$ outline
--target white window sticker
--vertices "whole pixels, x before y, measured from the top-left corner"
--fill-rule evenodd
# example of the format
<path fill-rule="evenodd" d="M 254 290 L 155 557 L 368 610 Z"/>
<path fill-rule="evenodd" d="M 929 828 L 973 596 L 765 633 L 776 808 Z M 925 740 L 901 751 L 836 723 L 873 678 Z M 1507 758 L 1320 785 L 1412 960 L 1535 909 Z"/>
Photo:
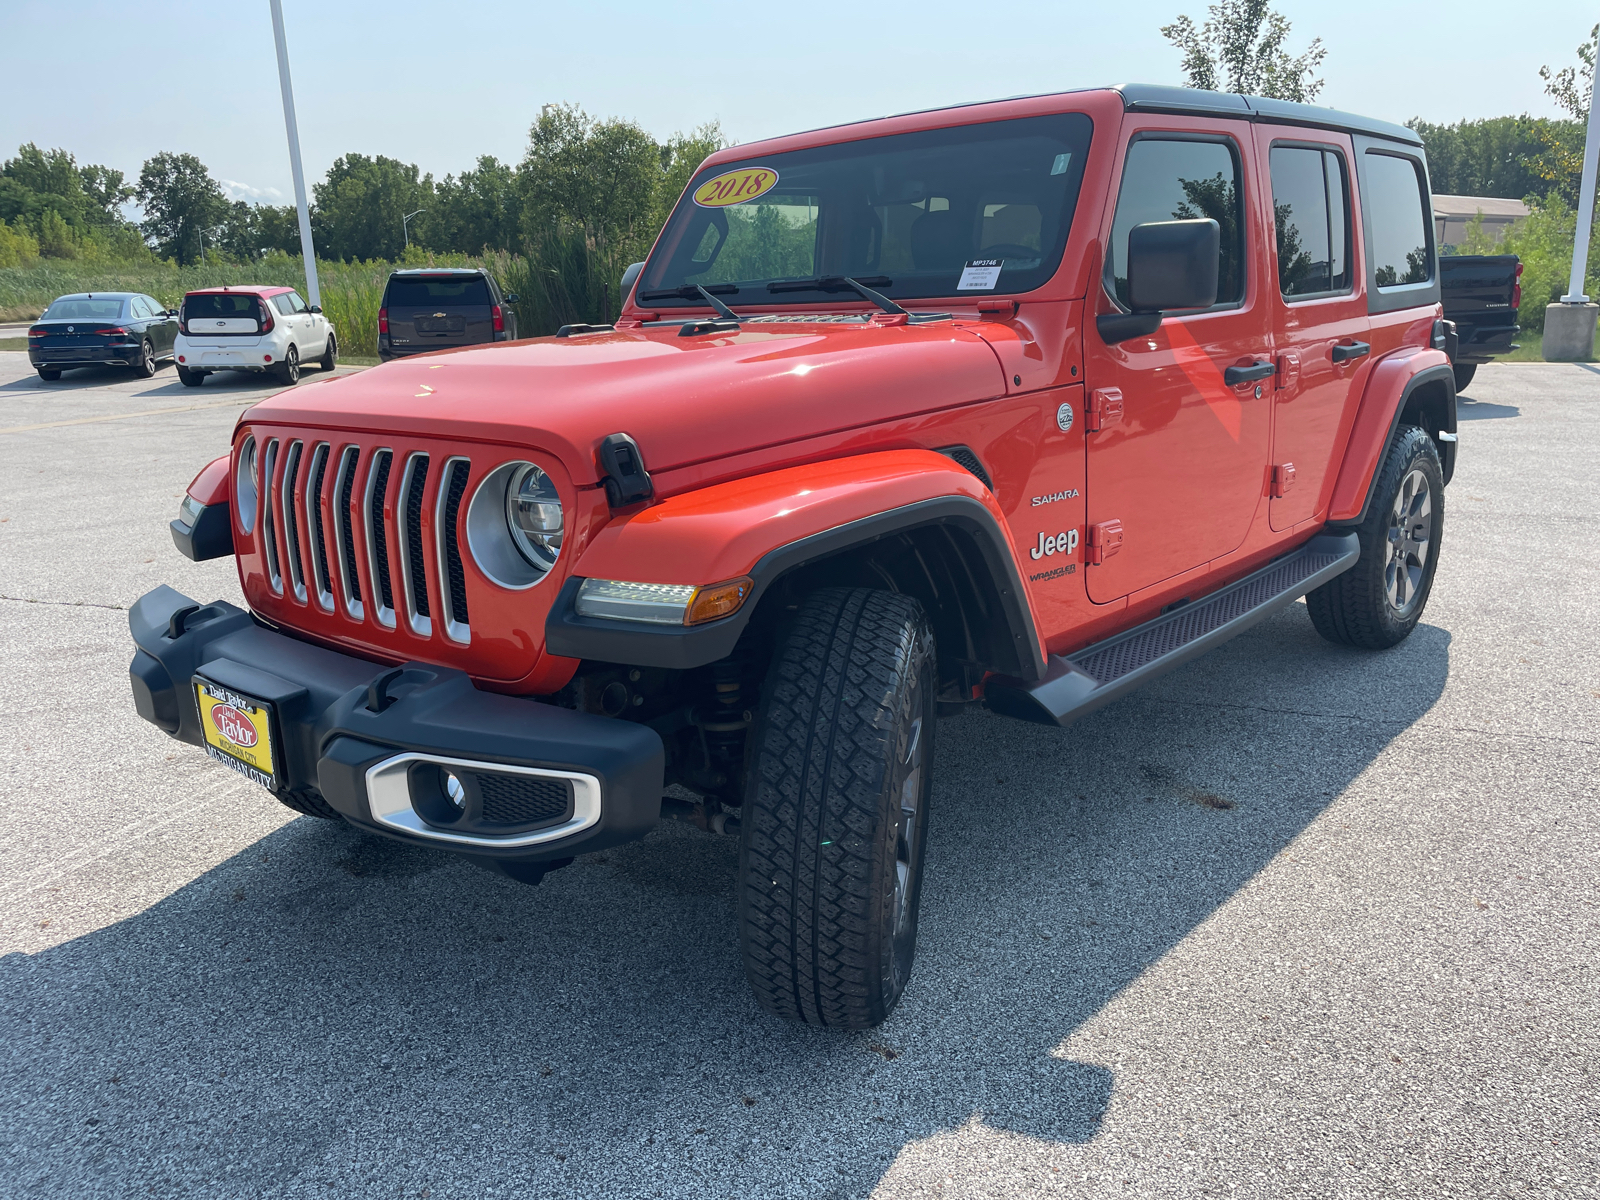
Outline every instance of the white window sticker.
<path fill-rule="evenodd" d="M 1050 173 L 1053 177 L 1065 174 L 1069 167 L 1072 156 L 1070 152 L 1064 152 L 1055 156 Z"/>
<path fill-rule="evenodd" d="M 957 291 L 970 290 L 991 290 L 997 287 L 1004 259 L 987 259 L 985 260 L 972 260 L 966 263 L 957 286 Z"/>

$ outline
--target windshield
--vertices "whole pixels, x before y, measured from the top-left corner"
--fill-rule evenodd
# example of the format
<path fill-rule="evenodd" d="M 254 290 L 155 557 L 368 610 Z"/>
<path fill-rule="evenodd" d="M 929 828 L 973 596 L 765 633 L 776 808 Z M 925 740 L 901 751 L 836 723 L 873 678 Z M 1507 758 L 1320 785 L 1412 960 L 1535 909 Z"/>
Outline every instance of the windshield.
<path fill-rule="evenodd" d="M 40 320 L 115 320 L 121 317 L 124 302 L 123 298 L 62 298 L 53 302 L 42 316 Z"/>
<path fill-rule="evenodd" d="M 1043 285 L 1060 262 L 1079 189 L 1093 123 L 1084 114 L 1059 114 L 866 139 L 717 165 L 700 171 L 672 214 L 640 280 L 637 302 L 652 307 L 706 307 L 703 299 L 673 293 L 704 286 L 735 307 L 857 298 L 835 286 L 767 288 L 772 282 L 853 278 L 893 299 L 1019 293 Z"/>
<path fill-rule="evenodd" d="M 462 276 L 408 277 L 393 277 L 389 280 L 385 307 L 438 306 L 491 305 L 491 300 L 487 284 L 482 275 Z"/>

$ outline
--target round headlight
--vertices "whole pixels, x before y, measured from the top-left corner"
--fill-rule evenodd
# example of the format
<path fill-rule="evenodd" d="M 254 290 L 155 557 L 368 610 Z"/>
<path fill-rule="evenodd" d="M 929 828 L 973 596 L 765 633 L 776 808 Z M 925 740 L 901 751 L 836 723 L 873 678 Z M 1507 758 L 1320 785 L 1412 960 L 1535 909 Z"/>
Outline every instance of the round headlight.
<path fill-rule="evenodd" d="M 512 473 L 506 488 L 506 520 L 514 545 L 528 564 L 541 571 L 549 571 L 557 561 L 563 538 L 563 511 L 558 491 L 546 473 L 534 464 L 523 464 Z"/>
<path fill-rule="evenodd" d="M 246 439 L 240 451 L 235 471 L 236 500 L 235 509 L 237 520 L 242 531 L 248 533 L 253 531 L 259 490 L 259 471 L 254 436 Z"/>

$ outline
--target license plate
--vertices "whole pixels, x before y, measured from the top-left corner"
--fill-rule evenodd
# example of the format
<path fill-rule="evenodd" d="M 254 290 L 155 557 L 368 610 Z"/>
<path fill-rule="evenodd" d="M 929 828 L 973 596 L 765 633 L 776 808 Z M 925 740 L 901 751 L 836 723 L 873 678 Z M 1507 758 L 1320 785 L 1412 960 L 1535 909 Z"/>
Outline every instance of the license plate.
<path fill-rule="evenodd" d="M 210 756 L 264 787 L 276 789 L 278 775 L 273 737 L 273 716 L 271 703 L 244 696 L 196 675 L 194 680 L 206 750 Z"/>

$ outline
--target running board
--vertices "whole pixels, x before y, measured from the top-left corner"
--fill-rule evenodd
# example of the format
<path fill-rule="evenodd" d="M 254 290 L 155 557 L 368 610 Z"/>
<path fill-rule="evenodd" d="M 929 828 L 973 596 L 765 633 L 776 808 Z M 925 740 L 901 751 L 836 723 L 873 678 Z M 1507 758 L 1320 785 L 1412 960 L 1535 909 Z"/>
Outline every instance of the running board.
<path fill-rule="evenodd" d="M 1224 642 L 1355 565 L 1360 555 L 1356 533 L 1318 535 L 1299 549 L 1219 591 L 1064 658 L 1051 654 L 1045 678 L 1030 685 L 993 679 L 985 688 L 986 705 L 998 713 L 1038 723 L 1064 726 Z"/>

